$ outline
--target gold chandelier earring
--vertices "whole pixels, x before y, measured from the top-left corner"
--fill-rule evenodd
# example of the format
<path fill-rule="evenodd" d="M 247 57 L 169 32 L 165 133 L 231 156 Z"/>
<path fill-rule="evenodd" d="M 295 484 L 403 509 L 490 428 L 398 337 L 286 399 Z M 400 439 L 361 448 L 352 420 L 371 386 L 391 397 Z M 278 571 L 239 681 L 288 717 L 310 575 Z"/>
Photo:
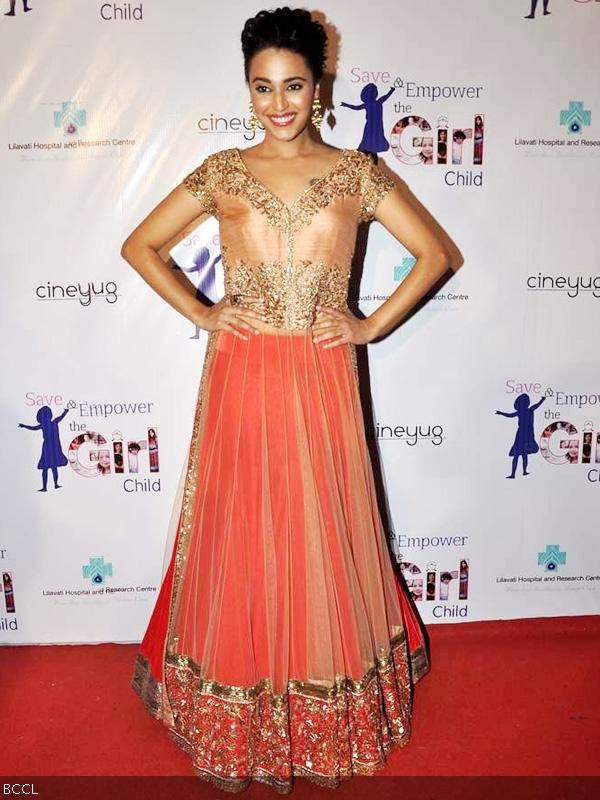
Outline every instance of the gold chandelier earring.
<path fill-rule="evenodd" d="M 251 99 L 249 102 L 249 112 L 250 110 L 249 119 L 249 125 L 252 130 L 256 130 L 259 124 L 259 121 L 255 114 L 252 104 Z"/>
<path fill-rule="evenodd" d="M 314 126 L 318 129 L 321 124 L 323 117 L 319 99 L 315 97 L 312 104 L 312 111 L 311 120 Z"/>

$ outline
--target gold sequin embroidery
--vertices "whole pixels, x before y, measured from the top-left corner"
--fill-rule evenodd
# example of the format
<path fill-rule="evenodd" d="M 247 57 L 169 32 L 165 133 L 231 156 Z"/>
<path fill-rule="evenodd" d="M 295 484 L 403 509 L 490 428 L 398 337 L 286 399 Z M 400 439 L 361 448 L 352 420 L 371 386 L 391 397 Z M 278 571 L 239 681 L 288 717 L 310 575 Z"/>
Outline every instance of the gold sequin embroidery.
<path fill-rule="evenodd" d="M 196 494 L 199 457 L 203 438 L 209 378 L 209 374 L 215 357 L 218 331 L 209 331 L 199 385 L 190 445 L 188 453 L 188 463 L 184 485 L 182 506 L 175 543 L 175 561 L 169 608 L 169 617 L 163 650 L 163 666 L 165 662 L 167 649 L 176 643 L 177 637 L 172 637 L 172 628 L 178 606 L 178 590 L 188 547 L 188 538 L 192 528 L 193 500 Z M 173 724 L 173 714 L 168 692 L 166 690 L 160 706 L 160 718 L 168 724 Z"/>
<path fill-rule="evenodd" d="M 316 317 L 316 305 L 320 304 L 343 311 L 348 311 L 347 301 L 349 273 L 340 265 L 318 261 L 302 260 L 286 266 L 277 261 L 250 263 L 239 258 L 232 264 L 226 244 L 221 246 L 225 276 L 225 295 L 233 305 L 244 303 L 243 295 L 258 295 L 266 301 L 264 311 L 266 323 L 289 330 L 307 328 L 314 324 Z"/>
<path fill-rule="evenodd" d="M 260 294 L 266 299 L 266 321 L 276 326 L 289 329 L 306 328 L 313 324 L 317 304 L 347 310 L 346 305 L 350 263 L 330 263 L 318 258 L 297 260 L 294 256 L 294 234 L 311 224 L 315 215 L 339 197 L 360 195 L 359 220 L 372 219 L 378 201 L 395 184 L 381 173 L 366 154 L 355 150 L 344 150 L 341 157 L 331 170 L 303 193 L 291 207 L 287 207 L 243 168 L 233 147 L 210 155 L 181 182 L 200 202 L 203 210 L 219 217 L 219 198 L 221 193 L 237 196 L 265 215 L 269 224 L 285 232 L 285 245 L 279 259 L 251 263 L 243 259 L 231 259 L 226 240 L 221 242 L 226 294 L 235 304 L 242 294 Z M 177 640 L 172 635 L 172 626 L 177 612 L 179 588 L 185 563 L 191 524 L 192 501 L 197 490 L 196 479 L 203 430 L 207 385 L 215 348 L 216 332 L 210 332 L 197 400 L 181 514 L 177 534 L 173 582 L 171 592 L 168 626 L 163 655 L 163 664 L 167 670 L 167 651 L 177 651 Z M 168 724 L 173 725 L 173 710 L 170 694 L 166 689 L 157 708 L 163 720 Z M 358 378 L 355 347 L 350 345 L 350 355 L 354 373 Z"/>
<path fill-rule="evenodd" d="M 237 187 L 239 192 L 251 202 L 253 206 L 265 212 L 271 225 L 288 229 L 290 233 L 306 226 L 318 210 L 327 206 L 334 198 L 345 193 L 355 194 L 360 186 L 352 158 L 353 150 L 343 149 L 335 164 L 322 176 L 318 178 L 300 194 L 293 203 L 289 206 L 274 194 L 248 170 L 238 148 L 230 148 L 229 152 L 234 174 L 238 171 L 242 173 L 241 184 Z"/>
<path fill-rule="evenodd" d="M 317 304 L 343 310 L 347 310 L 347 296 L 351 254 L 346 254 L 347 263 L 328 263 L 316 256 L 312 261 L 295 257 L 295 234 L 310 225 L 315 215 L 327 207 L 338 197 L 360 196 L 355 223 L 372 220 L 379 201 L 396 184 L 376 166 L 368 155 L 358 150 L 343 149 L 336 163 L 325 174 L 309 187 L 288 207 L 248 170 L 238 148 L 228 148 L 209 155 L 200 166 L 184 179 L 183 184 L 201 200 L 204 208 L 219 216 L 219 197 L 221 193 L 244 200 L 266 217 L 268 223 L 284 233 L 284 242 L 278 258 L 256 263 L 232 258 L 226 237 L 220 241 L 225 280 L 225 293 L 235 305 L 236 295 L 258 294 L 266 300 L 266 321 L 275 326 L 290 329 L 308 328 L 314 323 Z M 353 224 L 351 220 L 339 224 Z"/>
<path fill-rule="evenodd" d="M 423 644 L 407 655 L 404 636 L 399 635 L 390 639 L 390 648 L 379 652 L 376 667 L 357 680 L 337 676 L 328 690 L 320 684 L 293 680 L 284 694 L 272 694 L 268 680 L 249 687 L 231 686 L 201 678 L 201 671 L 191 659 L 168 652 L 165 670 L 173 699 L 175 716 L 165 713 L 165 686 L 154 679 L 147 659 L 138 651 L 131 685 L 151 715 L 165 723 L 170 736 L 191 758 L 195 774 L 217 787 L 234 792 L 247 788 L 251 780 L 267 784 L 283 795 L 292 791 L 293 777 L 302 775 L 317 785 L 335 787 L 345 778 L 357 774 L 374 774 L 395 742 L 401 747 L 407 744 L 410 736 L 412 694 L 407 689 L 407 659 L 413 686 L 429 671 L 429 659 Z M 228 730 L 228 746 L 207 765 L 206 756 L 212 749 L 204 743 L 213 731 L 211 715 L 221 722 L 221 732 Z M 242 762 L 236 761 L 236 739 L 240 742 L 240 724 L 251 737 L 247 739 Z M 336 720 L 335 729 L 323 732 L 321 720 Z M 298 730 L 300 744 L 308 738 L 309 746 L 291 748 Z M 327 741 L 331 746 L 327 754 L 319 750 Z M 254 759 L 251 771 L 246 760 L 253 755 Z M 196 749 L 198 741 L 202 744 L 199 757 Z M 372 761 L 373 745 L 378 761 Z M 223 757 L 231 759 L 229 764 L 223 763 Z M 229 729 L 222 723 L 229 719 Z M 248 752 L 247 744 L 255 747 Z"/>
<path fill-rule="evenodd" d="M 388 646 L 379 648 L 373 665 L 357 680 L 340 674 L 332 681 L 303 681 L 290 679 L 284 692 L 274 694 L 270 681 L 265 678 L 250 686 L 230 686 L 204 676 L 199 665 L 191 657 L 166 652 L 165 681 L 168 686 L 173 710 L 173 723 L 169 728 L 170 737 L 191 757 L 195 774 L 216 786 L 234 792 L 247 788 L 252 780 L 268 784 L 281 794 L 292 791 L 294 777 L 303 776 L 320 785 L 334 787 L 353 775 L 372 775 L 385 764 L 387 755 L 393 745 L 405 746 L 410 739 L 412 703 L 411 687 L 427 670 L 419 650 L 409 654 L 405 631 L 400 631 L 390 639 Z M 148 661 L 138 652 L 134 686 L 155 717 L 156 697 L 161 698 L 161 685 L 156 685 L 152 708 L 148 703 L 151 678 Z"/>
<path fill-rule="evenodd" d="M 360 221 L 367 222 L 374 219 L 376 209 L 381 199 L 390 191 L 395 187 L 395 182 L 378 167 L 372 160 L 370 156 L 363 154 L 363 170 L 361 174 L 361 205 L 359 217 Z"/>
<path fill-rule="evenodd" d="M 202 202 L 204 210 L 218 217 L 218 204 L 214 196 L 217 190 L 247 198 L 253 206 L 265 214 L 272 225 L 296 230 L 307 225 L 318 210 L 327 206 L 335 197 L 360 193 L 361 199 L 359 221 L 369 221 L 373 219 L 378 202 L 395 186 L 394 181 L 379 168 L 368 154 L 358 150 L 342 149 L 342 154 L 330 170 L 310 186 L 288 207 L 248 170 L 237 148 L 229 148 L 209 155 L 200 165 L 183 179 L 182 185 Z"/>
<path fill-rule="evenodd" d="M 212 168 L 215 154 L 211 154 L 195 169 L 191 172 L 182 180 L 181 184 L 201 202 L 203 212 L 217 216 L 217 208 L 214 195 L 215 183 L 216 174 Z"/>

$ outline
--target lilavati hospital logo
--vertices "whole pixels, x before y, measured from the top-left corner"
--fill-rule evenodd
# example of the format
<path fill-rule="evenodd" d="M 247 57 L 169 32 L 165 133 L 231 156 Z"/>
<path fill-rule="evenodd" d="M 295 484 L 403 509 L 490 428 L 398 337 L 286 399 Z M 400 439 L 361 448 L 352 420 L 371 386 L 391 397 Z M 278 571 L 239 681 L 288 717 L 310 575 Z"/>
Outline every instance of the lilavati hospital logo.
<path fill-rule="evenodd" d="M 583 100 L 570 100 L 567 107 L 558 111 L 549 109 L 548 113 L 558 122 L 559 131 L 555 128 L 548 136 L 540 136 L 514 135 L 514 146 L 521 149 L 525 155 L 540 157 L 546 156 L 550 157 L 566 155 L 571 156 L 579 149 L 578 157 L 587 157 L 595 148 L 597 156 L 597 151 L 600 146 L 600 139 L 597 135 L 590 139 L 590 133 L 585 134 L 585 129 L 590 127 L 592 123 L 592 111 L 586 107 Z"/>
<path fill-rule="evenodd" d="M 90 557 L 90 558 L 88 563 L 82 566 L 83 578 L 96 585 L 104 584 L 107 577 L 112 577 L 113 575 L 112 563 L 106 563 L 103 556 Z"/>
<path fill-rule="evenodd" d="M 416 259 L 412 256 L 404 256 L 400 265 L 394 265 L 393 270 L 393 278 L 394 282 L 402 282 L 408 275 L 416 263 Z"/>
<path fill-rule="evenodd" d="M 591 125 L 591 110 L 584 109 L 584 105 L 583 101 L 570 101 L 568 108 L 560 111 L 560 126 L 566 126 L 568 133 L 577 135 L 581 133 L 584 127 Z"/>
<path fill-rule="evenodd" d="M 593 562 L 585 566 L 583 571 L 570 572 L 566 570 L 558 569 L 565 566 L 567 562 L 567 553 L 561 549 L 559 544 L 546 544 L 545 550 L 537 552 L 537 573 L 531 573 L 511 575 L 495 575 L 495 583 L 503 586 L 506 591 L 517 592 L 542 591 L 575 591 L 592 588 L 596 590 L 600 580 L 600 576 Z M 528 560 L 532 557 L 533 552 L 529 551 Z"/>
<path fill-rule="evenodd" d="M 87 121 L 87 117 L 86 110 L 77 103 L 69 101 L 62 102 L 60 110 L 54 112 L 54 126 L 57 128 L 62 128 L 64 134 L 71 136 L 79 132 L 79 129 L 85 126 Z"/>
<path fill-rule="evenodd" d="M 566 564 L 566 551 L 561 551 L 559 544 L 550 544 L 552 545 L 547 545 L 545 551 L 539 552 L 537 562 L 539 566 L 543 566 L 546 571 L 552 572 L 556 571 L 558 567 Z"/>

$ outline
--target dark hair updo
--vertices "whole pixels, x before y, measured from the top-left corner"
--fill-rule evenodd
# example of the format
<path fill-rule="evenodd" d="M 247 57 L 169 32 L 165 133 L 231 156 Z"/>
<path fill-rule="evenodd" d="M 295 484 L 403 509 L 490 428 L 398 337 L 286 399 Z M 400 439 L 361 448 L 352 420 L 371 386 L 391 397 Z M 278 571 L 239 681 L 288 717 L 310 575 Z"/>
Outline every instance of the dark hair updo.
<path fill-rule="evenodd" d="M 249 83 L 249 65 L 252 57 L 261 50 L 270 47 L 284 48 L 302 55 L 306 60 L 316 83 L 322 78 L 325 61 L 325 53 L 327 42 L 327 35 L 323 26 L 311 17 L 310 11 L 303 8 L 291 9 L 286 6 L 273 10 L 261 10 L 253 17 L 246 20 L 241 36 L 242 49 L 244 57 L 245 82 Z"/>

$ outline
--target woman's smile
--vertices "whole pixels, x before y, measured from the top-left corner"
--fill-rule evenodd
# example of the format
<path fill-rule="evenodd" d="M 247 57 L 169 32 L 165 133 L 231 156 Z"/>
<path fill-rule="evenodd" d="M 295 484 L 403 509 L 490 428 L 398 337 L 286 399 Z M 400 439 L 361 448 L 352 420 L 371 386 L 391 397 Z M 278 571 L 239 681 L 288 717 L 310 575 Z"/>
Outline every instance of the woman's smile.
<path fill-rule="evenodd" d="M 292 122 L 296 115 L 295 113 L 289 113 L 282 115 L 271 115 L 269 118 L 275 125 L 280 126 L 284 126 L 289 124 Z"/>

